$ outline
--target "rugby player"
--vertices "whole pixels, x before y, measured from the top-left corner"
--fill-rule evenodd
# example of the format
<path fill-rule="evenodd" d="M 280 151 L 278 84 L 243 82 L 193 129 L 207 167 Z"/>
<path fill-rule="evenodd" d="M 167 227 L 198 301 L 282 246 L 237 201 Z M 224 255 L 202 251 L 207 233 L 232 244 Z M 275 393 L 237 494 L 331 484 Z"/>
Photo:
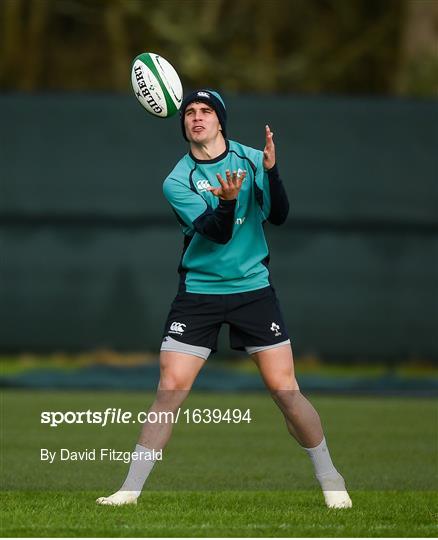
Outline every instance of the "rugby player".
<path fill-rule="evenodd" d="M 218 333 L 224 323 L 229 324 L 231 348 L 248 352 L 253 358 L 268 389 L 284 416 L 288 430 L 310 457 L 328 508 L 348 508 L 352 506 L 343 478 L 332 462 L 318 414 L 309 401 L 302 395 L 295 377 L 291 345 L 278 300 L 270 278 L 268 249 L 264 231 L 265 224 L 281 225 L 285 222 L 289 209 L 288 199 L 277 167 L 273 134 L 268 125 L 265 126 L 265 146 L 262 152 L 226 138 L 227 112 L 222 98 L 216 91 L 201 89 L 185 97 L 180 110 L 182 133 L 189 144 L 189 152 L 180 160 L 164 182 L 163 191 L 182 228 L 184 244 L 179 270 L 179 290 L 171 306 L 165 326 L 160 356 L 160 377 L 157 395 L 150 411 L 176 411 L 187 396 L 197 375 L 211 352 L 216 351 Z M 115 494 L 97 499 L 98 504 L 115 505 L 136 503 L 145 482 L 155 463 L 154 459 L 132 460 L 126 480 Z M 144 423 L 136 448 L 141 453 L 163 450 L 171 436 L 172 422 L 156 424 Z"/>

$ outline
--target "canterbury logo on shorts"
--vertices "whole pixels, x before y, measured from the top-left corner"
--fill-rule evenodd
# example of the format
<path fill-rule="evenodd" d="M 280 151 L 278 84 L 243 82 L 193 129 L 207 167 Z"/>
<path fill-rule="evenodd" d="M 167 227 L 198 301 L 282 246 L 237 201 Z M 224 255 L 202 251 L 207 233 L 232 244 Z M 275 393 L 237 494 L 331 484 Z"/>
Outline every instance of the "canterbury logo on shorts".
<path fill-rule="evenodd" d="M 185 324 L 178 322 L 172 322 L 170 328 L 169 333 L 173 333 L 175 334 L 182 335 L 186 326 Z"/>

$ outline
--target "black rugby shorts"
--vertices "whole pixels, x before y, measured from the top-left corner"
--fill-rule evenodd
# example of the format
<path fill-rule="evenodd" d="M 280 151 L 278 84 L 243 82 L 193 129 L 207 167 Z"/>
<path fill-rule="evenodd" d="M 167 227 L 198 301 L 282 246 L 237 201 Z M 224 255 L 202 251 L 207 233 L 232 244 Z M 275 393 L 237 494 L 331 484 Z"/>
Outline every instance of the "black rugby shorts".
<path fill-rule="evenodd" d="M 194 346 L 208 347 L 214 353 L 217 349 L 217 339 L 222 324 L 228 324 L 231 348 L 243 351 L 247 347 L 271 346 L 285 341 L 289 338 L 276 294 L 272 286 L 253 291 L 221 295 L 215 294 L 203 294 L 183 292 L 177 294 L 173 302 L 165 325 L 163 337 L 169 336 L 178 341 Z"/>

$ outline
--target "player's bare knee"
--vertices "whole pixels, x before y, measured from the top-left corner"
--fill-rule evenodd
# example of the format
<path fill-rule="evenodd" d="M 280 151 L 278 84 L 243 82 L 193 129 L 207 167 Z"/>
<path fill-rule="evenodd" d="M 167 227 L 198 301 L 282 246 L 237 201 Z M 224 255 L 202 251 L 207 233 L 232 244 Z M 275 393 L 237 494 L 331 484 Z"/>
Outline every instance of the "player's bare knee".
<path fill-rule="evenodd" d="M 187 378 L 178 376 L 173 374 L 165 374 L 160 377 L 159 388 L 159 393 L 168 392 L 174 392 L 180 394 L 188 393 L 190 391 L 192 384 L 192 379 L 188 380 Z"/>

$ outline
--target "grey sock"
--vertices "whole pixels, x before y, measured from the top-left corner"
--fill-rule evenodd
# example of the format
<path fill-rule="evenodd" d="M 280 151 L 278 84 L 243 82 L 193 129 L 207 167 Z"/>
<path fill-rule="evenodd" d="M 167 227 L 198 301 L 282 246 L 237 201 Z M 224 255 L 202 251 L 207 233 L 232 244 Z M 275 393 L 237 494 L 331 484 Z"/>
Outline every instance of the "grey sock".
<path fill-rule="evenodd" d="M 149 449 L 137 444 L 134 451 L 138 454 L 138 459 L 132 459 L 130 465 L 128 474 L 122 486 L 119 491 L 128 491 L 135 492 L 138 498 L 142 490 L 144 484 L 155 464 L 155 459 L 148 459 L 147 456 L 153 452 Z"/>
<path fill-rule="evenodd" d="M 324 437 L 320 444 L 313 448 L 305 448 L 305 450 L 309 456 L 311 460 L 314 467 L 315 474 L 317 477 L 319 479 L 327 477 L 334 477 L 339 475 L 339 474 L 334 466 Z"/>

